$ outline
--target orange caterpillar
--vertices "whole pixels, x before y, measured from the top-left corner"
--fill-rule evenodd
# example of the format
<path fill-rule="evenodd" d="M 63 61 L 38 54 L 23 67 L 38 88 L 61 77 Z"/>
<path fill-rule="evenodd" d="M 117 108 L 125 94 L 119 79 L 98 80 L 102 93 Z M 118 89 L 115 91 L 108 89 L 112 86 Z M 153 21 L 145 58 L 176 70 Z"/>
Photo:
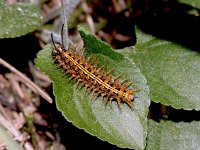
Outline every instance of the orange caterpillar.
<path fill-rule="evenodd" d="M 110 107 L 113 100 L 116 100 L 118 104 L 119 109 L 120 108 L 120 104 L 125 102 L 126 103 L 131 107 L 134 100 L 134 94 L 138 91 L 135 89 L 127 89 L 127 87 L 126 83 L 122 83 L 118 80 L 119 76 L 115 78 L 111 77 L 112 70 L 107 73 L 104 72 L 104 66 L 103 66 L 99 68 L 97 67 L 98 63 L 91 64 L 91 58 L 87 59 L 84 55 L 80 55 L 76 53 L 76 49 L 70 48 L 66 50 L 63 44 L 63 39 L 61 35 L 62 43 L 57 47 L 56 48 L 53 38 L 52 34 L 51 34 L 54 47 L 54 49 L 52 52 L 52 56 L 55 60 L 59 67 L 63 68 L 64 71 L 70 75 L 70 79 L 68 80 L 75 79 L 78 84 L 82 84 L 82 86 L 84 86 L 86 90 L 90 90 L 92 93 L 96 93 L 97 96 L 101 96 L 108 99 L 110 105 Z"/>

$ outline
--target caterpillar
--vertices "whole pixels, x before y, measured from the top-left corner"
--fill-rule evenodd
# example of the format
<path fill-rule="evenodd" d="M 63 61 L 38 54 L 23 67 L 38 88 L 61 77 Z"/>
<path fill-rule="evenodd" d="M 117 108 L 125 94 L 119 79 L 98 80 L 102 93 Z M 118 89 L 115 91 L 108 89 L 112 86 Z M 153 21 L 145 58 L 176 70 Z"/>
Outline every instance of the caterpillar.
<path fill-rule="evenodd" d="M 79 86 L 81 84 L 84 88 L 97 96 L 98 97 L 100 96 L 107 99 L 111 107 L 112 107 L 112 102 L 113 100 L 117 101 L 118 106 L 120 109 L 120 104 L 122 103 L 126 103 L 130 107 L 132 107 L 132 103 L 134 100 L 134 96 L 137 91 L 137 89 L 128 89 L 127 86 L 126 82 L 120 82 L 119 77 L 120 79 L 120 76 L 116 77 L 111 76 L 113 69 L 107 72 L 103 71 L 106 69 L 105 68 L 104 66 L 98 67 L 98 62 L 92 63 L 92 57 L 88 58 L 84 55 L 85 54 L 81 55 L 75 50 L 77 49 L 71 46 L 67 49 L 64 48 L 63 40 L 63 36 L 62 33 L 61 34 L 61 38 L 62 42 L 57 48 L 56 46 L 53 39 L 53 34 L 51 34 L 52 41 L 54 48 L 52 52 L 52 56 L 55 61 L 56 64 L 61 68 L 70 76 L 69 81 L 71 80 L 75 80 Z M 63 32 L 63 25 L 62 27 L 62 31 L 60 31 Z"/>

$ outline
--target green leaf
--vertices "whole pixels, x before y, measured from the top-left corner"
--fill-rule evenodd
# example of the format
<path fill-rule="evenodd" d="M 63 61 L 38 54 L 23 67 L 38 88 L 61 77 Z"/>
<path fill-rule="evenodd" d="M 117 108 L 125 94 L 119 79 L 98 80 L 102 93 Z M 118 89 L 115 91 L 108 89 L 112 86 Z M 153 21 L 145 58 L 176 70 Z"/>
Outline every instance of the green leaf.
<path fill-rule="evenodd" d="M 196 8 L 200 9 L 200 1 L 198 0 L 179 0 L 179 2 L 190 5 Z"/>
<path fill-rule="evenodd" d="M 200 68 L 200 53 L 193 51 L 175 43 L 159 39 L 150 35 L 141 32 L 141 31 L 137 30 L 137 36 L 138 40 L 137 44 L 133 49 L 129 57 L 133 58 L 138 67 L 140 68 L 147 79 L 147 82 L 150 87 L 151 100 L 155 102 L 159 102 L 165 105 L 171 105 L 172 107 L 180 109 L 181 108 L 188 110 L 195 109 L 200 111 L 200 80 L 199 76 Z"/>
<path fill-rule="evenodd" d="M 92 135 L 94 135 L 103 140 L 111 143 L 123 148 L 140 149 L 144 149 L 147 133 L 147 120 L 148 108 L 150 104 L 148 87 L 146 85 L 146 80 L 132 60 L 117 52 L 111 49 L 111 47 L 107 45 L 103 42 L 98 40 L 94 37 L 86 34 L 84 32 L 80 32 L 85 44 L 86 51 L 88 55 L 93 54 L 96 59 L 98 59 L 101 64 L 106 64 L 108 70 L 112 68 L 116 68 L 113 74 L 113 76 L 119 75 L 120 73 L 124 73 L 125 78 L 130 80 L 135 83 L 130 88 L 139 88 L 142 90 L 136 94 L 136 97 L 133 103 L 133 107 L 132 109 L 125 103 L 121 104 L 121 111 L 118 107 L 116 101 L 113 101 L 112 104 L 113 109 L 108 105 L 105 104 L 106 100 L 102 101 L 101 97 L 97 98 L 95 101 L 90 94 L 84 94 L 84 90 L 76 87 L 74 82 L 67 83 L 68 77 L 63 75 L 63 71 L 55 65 L 51 55 L 52 48 L 49 44 L 41 51 L 37 54 L 36 64 L 39 68 L 42 71 L 50 77 L 53 82 L 53 89 L 56 100 L 57 107 L 62 113 L 68 121 L 72 122 L 76 126 L 84 130 Z"/>
<path fill-rule="evenodd" d="M 200 145 L 200 123 L 199 121 L 197 122 L 194 121 L 190 123 L 187 123 L 183 122 L 177 123 L 169 121 L 162 121 L 159 123 L 156 122 L 152 120 L 149 121 L 148 132 L 147 145 L 146 150 L 154 150 L 152 149 L 161 150 L 159 149 L 166 150 L 186 150 L 186 149 L 190 150 L 194 150 L 199 149 Z"/>
<path fill-rule="evenodd" d="M 40 15 L 39 8 L 37 5 L 29 3 L 17 3 L 10 5 L 1 2 L 0 5 L 0 38 L 12 38 L 21 36 L 31 32 L 37 29 L 40 24 L 41 24 L 42 16 Z"/>

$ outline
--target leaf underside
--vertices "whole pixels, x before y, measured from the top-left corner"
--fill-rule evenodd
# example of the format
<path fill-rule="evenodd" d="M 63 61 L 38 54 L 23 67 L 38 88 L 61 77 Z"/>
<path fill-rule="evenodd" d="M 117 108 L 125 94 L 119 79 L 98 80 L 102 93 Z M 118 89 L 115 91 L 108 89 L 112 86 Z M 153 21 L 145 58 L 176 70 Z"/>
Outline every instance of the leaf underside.
<path fill-rule="evenodd" d="M 150 150 L 154 149 L 159 150 L 180 150 L 187 149 L 194 150 L 199 149 L 200 145 L 200 130 L 199 125 L 200 127 L 200 122 L 198 122 L 194 121 L 189 123 L 183 122 L 177 123 L 169 121 L 162 121 L 159 123 L 156 122 L 152 120 L 150 120 L 149 123 L 148 128 L 149 126 L 148 132 L 147 145 L 146 150 Z"/>
<path fill-rule="evenodd" d="M 151 100 L 155 102 L 159 102 L 165 105 L 169 105 L 175 108 L 179 109 L 184 108 L 182 109 L 190 110 L 194 109 L 196 110 L 200 110 L 200 80 L 199 76 L 200 68 L 200 56 L 199 52 L 193 51 L 175 43 L 159 39 L 150 35 L 141 32 L 141 31 L 137 30 L 137 35 L 138 41 L 135 47 L 133 47 L 131 52 L 127 54 L 129 58 L 132 58 L 136 64 L 141 70 L 147 79 L 147 82 L 150 87 Z"/>
<path fill-rule="evenodd" d="M 12 38 L 21 36 L 31 32 L 37 29 L 41 23 L 42 19 L 42 17 L 40 14 L 38 5 L 30 3 L 16 3 L 11 5 L 5 4 L 7 3 L 0 2 L 0 38 Z"/>

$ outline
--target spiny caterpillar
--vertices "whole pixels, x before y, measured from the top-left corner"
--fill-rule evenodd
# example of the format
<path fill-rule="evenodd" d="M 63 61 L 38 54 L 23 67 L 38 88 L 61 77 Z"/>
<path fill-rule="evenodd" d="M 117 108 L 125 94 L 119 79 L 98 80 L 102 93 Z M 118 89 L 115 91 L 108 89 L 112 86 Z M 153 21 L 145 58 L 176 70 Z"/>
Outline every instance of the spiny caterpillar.
<path fill-rule="evenodd" d="M 112 107 L 111 104 L 113 100 L 117 101 L 118 106 L 120 109 L 120 104 L 122 103 L 126 103 L 131 107 L 132 107 L 132 103 L 134 100 L 134 95 L 137 91 L 137 89 L 127 89 L 127 87 L 126 82 L 121 83 L 118 78 L 121 76 L 115 77 L 111 77 L 112 70 L 106 73 L 104 71 L 104 66 L 100 67 L 96 67 L 99 65 L 98 64 L 97 62 L 93 63 L 91 62 L 91 58 L 86 58 L 85 55 L 79 55 L 75 48 L 71 47 L 67 49 L 64 48 L 63 40 L 63 36 L 61 32 L 62 45 L 60 43 L 58 47 L 56 47 L 53 39 L 53 35 L 51 33 L 52 41 L 54 46 L 54 50 L 52 52 L 52 56 L 55 60 L 59 67 L 63 69 L 66 73 L 70 75 L 70 77 L 69 81 L 73 79 L 75 79 L 78 85 L 80 84 L 87 90 L 91 91 L 93 95 L 95 92 L 97 96 L 102 96 L 103 98 L 107 98 L 111 107 Z M 63 31 L 63 26 L 62 28 L 62 33 Z"/>

